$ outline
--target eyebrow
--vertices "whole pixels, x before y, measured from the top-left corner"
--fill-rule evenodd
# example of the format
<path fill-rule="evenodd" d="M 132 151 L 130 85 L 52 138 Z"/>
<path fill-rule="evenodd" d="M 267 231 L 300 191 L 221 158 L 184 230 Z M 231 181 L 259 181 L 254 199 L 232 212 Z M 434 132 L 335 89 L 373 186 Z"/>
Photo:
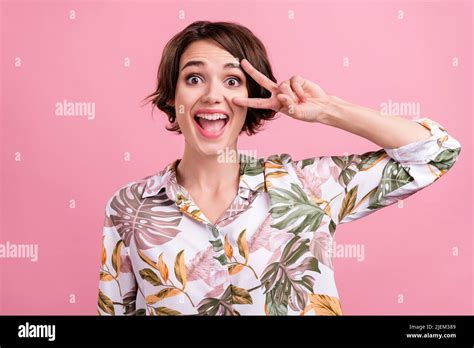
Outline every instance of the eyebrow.
<path fill-rule="evenodd" d="M 182 67 L 181 71 L 185 69 L 186 67 L 191 66 L 203 66 L 206 64 L 202 61 L 193 60 L 189 61 Z M 223 68 L 226 69 L 236 68 L 242 71 L 243 71 L 239 63 L 235 62 L 233 63 L 228 63 L 224 64 Z"/>

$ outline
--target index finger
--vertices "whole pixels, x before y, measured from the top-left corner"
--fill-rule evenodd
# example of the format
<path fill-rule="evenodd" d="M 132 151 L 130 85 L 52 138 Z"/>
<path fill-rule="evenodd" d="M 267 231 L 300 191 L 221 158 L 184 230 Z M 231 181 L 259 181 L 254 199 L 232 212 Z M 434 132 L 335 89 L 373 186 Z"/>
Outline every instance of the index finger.
<path fill-rule="evenodd" d="M 262 73 L 253 67 L 250 62 L 246 59 L 242 59 L 241 61 L 241 65 L 244 69 L 259 85 L 272 92 L 274 90 L 278 88 L 278 84 L 275 83 Z"/>

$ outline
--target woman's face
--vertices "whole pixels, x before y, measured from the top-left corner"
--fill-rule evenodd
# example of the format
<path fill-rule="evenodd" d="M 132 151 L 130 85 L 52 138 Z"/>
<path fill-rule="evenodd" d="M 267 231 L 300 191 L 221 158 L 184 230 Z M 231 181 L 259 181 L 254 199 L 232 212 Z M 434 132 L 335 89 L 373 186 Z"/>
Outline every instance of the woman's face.
<path fill-rule="evenodd" d="M 235 149 L 238 136 L 245 121 L 247 107 L 238 106 L 232 102 L 232 98 L 239 96 L 247 97 L 246 78 L 242 70 L 238 64 L 238 60 L 227 51 L 208 40 L 199 40 L 189 45 L 180 58 L 178 79 L 175 94 L 174 104 L 176 112 L 176 119 L 185 139 L 187 149 L 198 154 L 208 156 L 218 155 L 224 148 Z"/>

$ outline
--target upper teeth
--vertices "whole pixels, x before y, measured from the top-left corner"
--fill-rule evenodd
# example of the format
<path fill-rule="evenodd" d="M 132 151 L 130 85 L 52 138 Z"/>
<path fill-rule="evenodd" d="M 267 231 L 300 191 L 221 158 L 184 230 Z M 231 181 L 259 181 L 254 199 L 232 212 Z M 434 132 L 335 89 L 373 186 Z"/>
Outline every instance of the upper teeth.
<path fill-rule="evenodd" d="M 224 114 L 218 113 L 215 113 L 211 114 L 198 114 L 195 116 L 209 120 L 225 119 L 229 117 L 228 116 Z"/>

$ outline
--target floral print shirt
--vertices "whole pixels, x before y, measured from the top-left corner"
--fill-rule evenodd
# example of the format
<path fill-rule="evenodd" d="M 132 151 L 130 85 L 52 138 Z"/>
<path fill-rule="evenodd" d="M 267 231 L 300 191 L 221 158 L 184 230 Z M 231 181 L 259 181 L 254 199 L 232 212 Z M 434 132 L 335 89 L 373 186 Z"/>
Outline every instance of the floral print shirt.
<path fill-rule="evenodd" d="M 288 154 L 274 155 L 266 159 L 240 157 L 240 182 L 238 194 L 225 213 L 213 225 L 203 214 L 185 189 L 176 182 L 176 160 L 158 173 L 128 184 L 116 191 L 106 204 L 97 311 L 99 315 L 342 315 L 342 310 L 335 282 L 331 253 L 337 226 L 363 217 L 409 196 L 435 182 L 453 166 L 460 152 L 460 143 L 439 124 L 427 118 L 414 120 L 430 130 L 431 137 L 393 149 L 381 149 L 362 154 L 317 157 L 295 161 Z"/>

